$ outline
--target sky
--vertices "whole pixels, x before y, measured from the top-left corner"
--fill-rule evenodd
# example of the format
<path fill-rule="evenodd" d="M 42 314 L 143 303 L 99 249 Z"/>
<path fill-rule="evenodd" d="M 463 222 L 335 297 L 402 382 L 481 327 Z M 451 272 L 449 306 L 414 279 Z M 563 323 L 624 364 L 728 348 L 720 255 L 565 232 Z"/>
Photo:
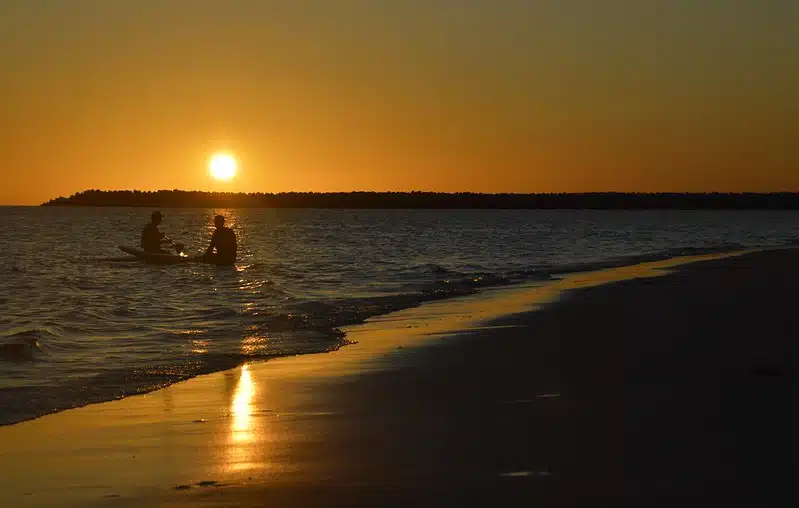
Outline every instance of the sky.
<path fill-rule="evenodd" d="M 781 0 L 0 0 L 0 204 L 33 204 L 86 189 L 184 189 L 259 192 L 304 191 L 401 190 L 504 192 L 673 191 L 799 191 L 799 1 Z M 239 164 L 238 176 L 229 182 L 214 181 L 208 174 L 208 158 L 220 150 L 234 154 Z"/>

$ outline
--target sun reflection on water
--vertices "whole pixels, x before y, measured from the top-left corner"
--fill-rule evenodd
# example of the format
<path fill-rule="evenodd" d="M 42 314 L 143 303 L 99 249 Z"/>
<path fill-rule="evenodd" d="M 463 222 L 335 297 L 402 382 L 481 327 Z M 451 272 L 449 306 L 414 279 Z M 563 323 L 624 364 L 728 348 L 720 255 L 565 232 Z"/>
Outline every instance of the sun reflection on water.
<path fill-rule="evenodd" d="M 246 355 L 252 355 L 263 351 L 267 349 L 268 343 L 268 337 L 251 336 L 246 338 L 242 341 L 241 348 L 241 352 Z"/>
<path fill-rule="evenodd" d="M 208 346 L 209 342 L 206 340 L 192 340 L 191 345 L 192 347 L 191 352 L 197 354 L 203 354 L 208 353 Z"/>

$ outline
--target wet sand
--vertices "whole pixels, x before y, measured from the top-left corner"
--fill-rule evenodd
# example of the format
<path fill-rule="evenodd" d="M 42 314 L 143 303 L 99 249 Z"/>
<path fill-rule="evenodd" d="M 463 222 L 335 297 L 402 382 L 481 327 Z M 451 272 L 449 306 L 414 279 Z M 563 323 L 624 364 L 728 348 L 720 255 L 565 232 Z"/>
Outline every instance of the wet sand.
<path fill-rule="evenodd" d="M 789 466 L 796 463 L 791 438 L 798 422 L 794 415 L 798 343 L 795 293 L 799 287 L 799 251 L 781 250 L 693 263 L 668 274 L 661 269 L 676 263 L 657 263 L 571 276 L 549 285 L 504 288 L 461 299 L 437 302 L 372 320 L 348 331 L 357 344 L 333 353 L 280 359 L 201 377 L 149 394 L 81 408 L 0 429 L 0 506 L 437 506 L 441 505 L 552 506 L 663 506 L 723 503 L 728 506 L 769 506 L 791 499 Z"/>

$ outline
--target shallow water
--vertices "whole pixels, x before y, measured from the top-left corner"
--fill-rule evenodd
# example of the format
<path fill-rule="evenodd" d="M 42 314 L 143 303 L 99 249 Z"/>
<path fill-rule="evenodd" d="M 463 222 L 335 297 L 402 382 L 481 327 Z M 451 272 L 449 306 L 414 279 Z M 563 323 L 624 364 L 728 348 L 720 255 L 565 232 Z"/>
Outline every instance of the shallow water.
<path fill-rule="evenodd" d="M 5 275 L 0 280 L 0 424 L 15 422 L 59 410 L 147 391 L 199 374 L 224 369 L 249 359 L 336 350 L 348 341 L 337 327 L 428 300 L 460 295 L 487 286 L 534 280 L 545 281 L 558 274 L 689 254 L 791 244 L 799 237 L 799 212 L 644 211 L 298 210 L 247 209 L 231 210 L 166 210 L 162 231 L 200 252 L 210 239 L 212 216 L 222 212 L 239 235 L 240 255 L 236 267 L 216 267 L 199 264 L 161 266 L 111 260 L 122 256 L 116 245 L 136 245 L 150 210 L 123 208 L 9 208 L 0 208 L 0 268 Z"/>

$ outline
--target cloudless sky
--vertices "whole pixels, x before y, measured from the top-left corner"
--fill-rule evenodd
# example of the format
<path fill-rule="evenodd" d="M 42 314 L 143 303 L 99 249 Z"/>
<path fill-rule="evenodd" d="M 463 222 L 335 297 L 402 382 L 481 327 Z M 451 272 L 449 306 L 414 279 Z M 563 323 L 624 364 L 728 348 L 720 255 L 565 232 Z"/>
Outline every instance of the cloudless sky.
<path fill-rule="evenodd" d="M 243 191 L 414 190 L 509 192 L 654 191 L 799 191 L 799 1 L 783 0 L 0 0 L 0 204 L 32 204 L 85 189 L 193 189 Z M 208 178 L 207 157 L 219 150 L 234 152 L 240 163 L 239 177 L 226 184 Z"/>

